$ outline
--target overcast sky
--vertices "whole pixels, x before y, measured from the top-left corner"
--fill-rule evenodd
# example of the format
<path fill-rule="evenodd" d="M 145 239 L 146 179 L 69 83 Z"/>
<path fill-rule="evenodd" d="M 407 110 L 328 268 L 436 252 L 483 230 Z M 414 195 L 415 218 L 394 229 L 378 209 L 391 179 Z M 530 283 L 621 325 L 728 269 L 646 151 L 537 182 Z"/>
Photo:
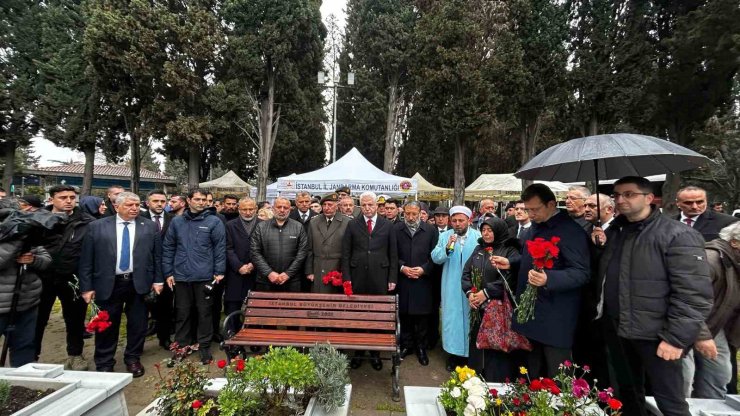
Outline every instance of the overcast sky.
<path fill-rule="evenodd" d="M 40 157 L 39 166 L 57 165 L 61 162 L 68 162 L 71 160 L 77 162 L 84 162 L 84 155 L 80 152 L 76 152 L 69 149 L 57 147 L 49 141 L 40 137 L 32 139 L 33 150 L 35 154 Z M 346 4 L 346 0 L 325 0 L 322 4 L 321 9 L 322 17 L 325 18 L 330 14 L 334 14 L 338 19 L 340 26 L 344 26 L 345 17 L 344 9 Z M 158 156 L 158 160 L 162 161 L 163 156 Z"/>

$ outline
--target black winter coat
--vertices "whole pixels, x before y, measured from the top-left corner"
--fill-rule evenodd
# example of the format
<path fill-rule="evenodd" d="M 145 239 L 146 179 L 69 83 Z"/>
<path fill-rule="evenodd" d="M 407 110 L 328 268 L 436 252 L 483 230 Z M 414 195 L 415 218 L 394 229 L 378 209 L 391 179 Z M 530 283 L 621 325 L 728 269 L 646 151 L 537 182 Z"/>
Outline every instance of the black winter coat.
<path fill-rule="evenodd" d="M 377 222 L 373 227 L 372 234 L 368 233 L 364 215 L 361 215 L 351 221 L 344 235 L 342 257 L 343 280 L 352 282 L 353 292 L 357 294 L 384 295 L 388 294 L 388 283 L 397 283 L 399 265 L 398 260 L 397 240 L 392 223 L 378 215 Z"/>
<path fill-rule="evenodd" d="M 435 265 L 431 258 L 431 252 L 437 244 L 439 234 L 434 226 L 421 222 L 419 228 L 412 237 L 407 225 L 402 220 L 394 225 L 397 241 L 399 269 L 404 266 L 409 267 L 423 267 L 424 273 L 417 279 L 412 279 L 399 271 L 397 290 L 399 298 L 399 313 L 417 315 L 424 315 L 432 313 L 434 294 Z"/>
<path fill-rule="evenodd" d="M 565 213 L 559 212 L 544 223 L 533 223 L 525 235 L 527 240 L 540 237 L 549 240 L 554 236 L 560 237 L 560 255 L 554 262 L 554 268 L 546 270 L 547 280 L 545 286 L 539 288 L 535 307 L 535 318 L 521 325 L 516 319 L 512 319 L 512 329 L 529 338 L 549 346 L 560 348 L 571 348 L 580 308 L 581 289 L 590 279 L 590 265 L 588 236 L 582 227 Z M 517 296 L 521 296 L 527 286 L 528 273 L 532 268 L 533 260 L 526 248 L 523 248 L 519 266 L 517 285 Z"/>
<path fill-rule="evenodd" d="M 251 245 L 251 235 L 247 233 L 240 218 L 228 222 L 226 226 L 226 234 L 227 238 L 226 245 L 227 266 L 225 278 L 225 286 L 224 297 L 225 301 L 232 302 L 243 301 L 250 290 L 254 289 L 256 274 L 256 269 L 250 273 L 245 275 L 240 274 L 238 270 L 243 266 L 252 262 Z M 262 221 L 255 217 L 252 221 L 256 222 L 252 231 L 252 235 L 258 224 Z"/>
<path fill-rule="evenodd" d="M 304 263 L 308 250 L 308 241 L 304 226 L 299 222 L 288 218 L 282 227 L 278 226 L 275 218 L 261 222 L 255 227 L 251 237 L 251 249 L 252 261 L 257 271 L 257 283 L 270 284 L 268 276 L 271 272 L 286 273 L 290 277 L 287 283 L 303 278 Z"/>
<path fill-rule="evenodd" d="M 90 215 L 82 211 L 79 207 L 75 207 L 72 213 L 65 220 L 60 222 L 52 231 L 47 232 L 44 245 L 46 249 L 51 256 L 52 262 L 45 272 L 40 273 L 43 278 L 60 278 L 64 280 L 69 280 L 72 276 L 78 272 L 78 263 L 80 258 L 83 241 L 87 230 L 87 225 L 96 219 Z"/>
<path fill-rule="evenodd" d="M 663 340 L 676 347 L 684 348 L 693 345 L 712 307 L 713 290 L 702 235 L 690 227 L 660 214 L 656 207 L 652 212 L 639 226 L 638 231 L 627 236 L 624 242 L 619 272 L 619 322 L 618 335 L 624 338 L 642 340 Z M 614 242 L 622 239 L 618 235 L 627 221 L 623 216 L 618 216 L 607 230 L 607 246 L 599 261 L 598 287 L 602 288 L 608 265 L 615 250 Z M 599 291 L 601 301 L 599 305 L 603 305 L 603 292 Z"/>

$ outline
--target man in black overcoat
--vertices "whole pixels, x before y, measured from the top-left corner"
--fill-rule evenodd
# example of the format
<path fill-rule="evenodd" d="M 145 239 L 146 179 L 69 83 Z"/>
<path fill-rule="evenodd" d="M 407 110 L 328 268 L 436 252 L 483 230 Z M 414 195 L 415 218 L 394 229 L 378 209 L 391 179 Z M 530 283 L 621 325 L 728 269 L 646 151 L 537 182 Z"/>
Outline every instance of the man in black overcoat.
<path fill-rule="evenodd" d="M 256 217 L 257 205 L 253 199 L 246 197 L 240 200 L 238 204 L 239 217 L 228 222 L 226 226 L 227 243 L 226 241 L 227 266 L 225 278 L 224 309 L 227 316 L 233 312 L 239 310 L 249 291 L 254 289 L 255 285 L 254 265 L 252 264 L 251 245 L 251 235 L 257 223 L 262 222 Z"/>
<path fill-rule="evenodd" d="M 420 364 L 426 366 L 429 362 L 426 351 L 428 347 L 429 319 L 434 307 L 434 264 L 431 258 L 431 253 L 438 241 L 438 233 L 435 227 L 420 220 L 420 204 L 414 200 L 404 205 L 404 220 L 395 224 L 398 249 L 398 257 L 401 275 L 398 281 L 397 291 L 399 298 L 399 310 L 401 322 L 402 359 L 415 351 Z"/>

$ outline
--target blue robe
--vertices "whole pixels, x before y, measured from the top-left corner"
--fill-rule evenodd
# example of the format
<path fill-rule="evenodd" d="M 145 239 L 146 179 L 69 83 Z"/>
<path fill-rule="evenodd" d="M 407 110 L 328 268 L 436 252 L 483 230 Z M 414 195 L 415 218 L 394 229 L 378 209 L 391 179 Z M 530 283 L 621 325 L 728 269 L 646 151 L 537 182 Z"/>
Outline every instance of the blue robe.
<path fill-rule="evenodd" d="M 463 244 L 461 246 L 459 237 L 453 251 L 448 254 L 446 248 L 449 237 L 455 231 L 450 229 L 440 234 L 437 244 L 431 254 L 433 262 L 439 265 L 443 265 L 441 288 L 442 326 L 442 338 L 444 350 L 451 354 L 468 358 L 469 352 L 469 303 L 462 289 L 461 281 L 463 269 L 468 259 L 472 254 L 481 235 L 479 231 L 469 227 Z"/>

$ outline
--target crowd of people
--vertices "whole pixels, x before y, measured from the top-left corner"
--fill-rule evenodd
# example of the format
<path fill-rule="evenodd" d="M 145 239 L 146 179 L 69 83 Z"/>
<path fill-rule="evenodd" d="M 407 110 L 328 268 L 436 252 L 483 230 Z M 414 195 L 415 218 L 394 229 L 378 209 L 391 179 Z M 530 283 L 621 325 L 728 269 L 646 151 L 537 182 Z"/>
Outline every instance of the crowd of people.
<path fill-rule="evenodd" d="M 615 183 L 613 195 L 593 194 L 582 185 L 569 188 L 563 210 L 547 185 L 532 184 L 497 217 L 493 199 L 479 201 L 476 212 L 463 205 L 431 210 L 427 204 L 362 192 L 357 207 L 348 187 L 317 198 L 300 191 L 293 201 L 278 196 L 271 204 L 229 194 L 218 200 L 207 190 L 193 189 L 186 195 L 150 191 L 145 200 L 114 185 L 104 198 L 78 196 L 75 187 L 60 185 L 50 188 L 48 206 L 35 197 L 0 198 L 0 220 L 15 210 L 49 212 L 62 217 L 58 224 L 24 241 L 0 241 L 0 330 L 4 332 L 19 264 L 25 270 L 10 343 L 12 366 L 38 361 L 53 304 L 59 298 L 66 329 L 67 369 L 84 370 L 90 367 L 83 353 L 89 304 L 106 312 L 111 326 L 95 334 L 94 369 L 113 372 L 122 314 L 126 314 L 126 345 L 123 355 L 126 369 L 136 377 L 145 374 L 140 359 L 147 334 L 155 334 L 162 349 L 189 347 L 205 364 L 213 360 L 212 344 L 220 342 L 221 316 L 240 310 L 248 291 L 342 293 L 342 289 L 322 277 L 338 271 L 356 294 L 398 294 L 401 326 L 401 357 L 415 355 L 421 366 L 429 365 L 428 351 L 439 343 L 447 354 L 446 369 L 468 364 L 492 382 L 515 378 L 519 367 L 524 365 L 533 377 L 556 375 L 560 364 L 569 360 L 590 366 L 592 379 L 602 386 L 614 385 L 625 406 L 624 414 L 645 416 L 644 395 L 653 394 L 663 415 L 689 415 L 685 397 L 720 398 L 734 390 L 737 348 L 740 343 L 739 310 L 740 224 L 736 217 L 719 213 L 720 204 L 709 207 L 706 190 L 692 186 L 680 189 L 675 202 L 681 213 L 672 219 L 655 207 L 652 183 L 641 177 L 624 177 Z M 481 322 L 470 322 L 473 310 L 484 314 L 493 301 L 518 300 L 529 285 L 537 289 L 533 319 L 521 322 L 512 316 L 510 330 L 527 338 L 529 349 L 508 352 L 478 347 Z M 526 243 L 537 239 L 557 242 L 558 254 L 547 267 L 535 267 Z M 361 351 L 350 360 L 352 369 L 362 366 Z M 381 371 L 382 361 L 371 353 L 370 365 Z"/>

